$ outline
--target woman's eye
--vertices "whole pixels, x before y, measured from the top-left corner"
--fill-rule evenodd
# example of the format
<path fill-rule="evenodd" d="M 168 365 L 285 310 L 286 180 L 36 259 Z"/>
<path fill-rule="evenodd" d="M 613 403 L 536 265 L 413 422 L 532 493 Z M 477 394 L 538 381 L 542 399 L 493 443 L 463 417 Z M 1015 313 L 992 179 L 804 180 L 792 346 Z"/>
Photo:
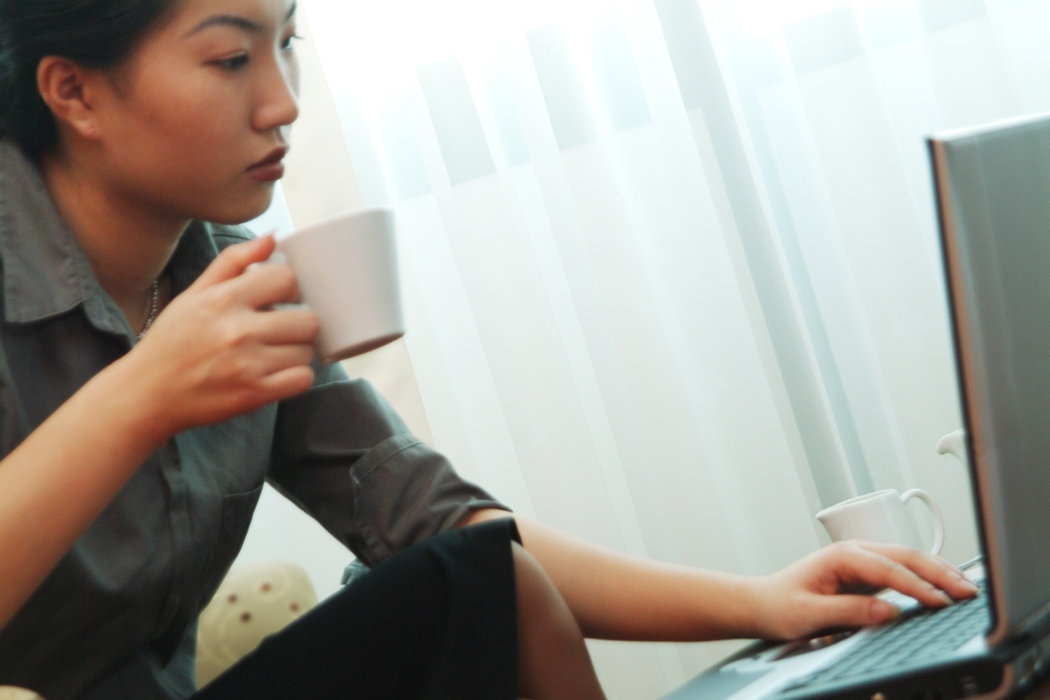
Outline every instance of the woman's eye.
<path fill-rule="evenodd" d="M 281 50 L 288 51 L 292 50 L 293 46 L 293 42 L 302 38 L 299 34 L 292 34 L 285 38 L 282 42 L 280 46 Z"/>
<path fill-rule="evenodd" d="M 235 71 L 241 68 L 248 63 L 248 54 L 238 54 L 238 55 L 225 59 L 218 60 L 213 63 L 226 70 Z"/>

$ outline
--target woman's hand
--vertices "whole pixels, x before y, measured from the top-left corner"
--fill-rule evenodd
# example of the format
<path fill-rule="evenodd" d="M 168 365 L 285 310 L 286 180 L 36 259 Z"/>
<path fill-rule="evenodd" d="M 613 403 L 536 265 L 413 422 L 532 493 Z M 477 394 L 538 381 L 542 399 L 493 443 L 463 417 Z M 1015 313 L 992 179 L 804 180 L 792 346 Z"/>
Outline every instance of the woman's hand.
<path fill-rule="evenodd" d="M 125 359 L 136 364 L 147 407 L 152 438 L 159 444 L 181 431 L 199 425 L 216 423 L 308 390 L 313 380 L 313 344 L 320 329 L 315 314 L 305 309 L 269 310 L 274 304 L 295 300 L 299 290 L 293 271 L 286 265 L 251 265 L 268 260 L 276 245 L 270 236 L 226 248 L 188 289 L 176 297 L 164 310 L 140 343 Z"/>
<path fill-rule="evenodd" d="M 770 639 L 797 639 L 826 628 L 863 626 L 890 621 L 900 612 L 892 604 L 873 596 L 847 592 L 853 590 L 891 588 L 907 595 L 930 607 L 942 607 L 956 600 L 974 596 L 978 590 L 959 570 L 943 559 L 920 551 L 899 546 L 850 541 L 831 545 L 815 552 L 780 571 L 755 582 L 755 636 Z"/>

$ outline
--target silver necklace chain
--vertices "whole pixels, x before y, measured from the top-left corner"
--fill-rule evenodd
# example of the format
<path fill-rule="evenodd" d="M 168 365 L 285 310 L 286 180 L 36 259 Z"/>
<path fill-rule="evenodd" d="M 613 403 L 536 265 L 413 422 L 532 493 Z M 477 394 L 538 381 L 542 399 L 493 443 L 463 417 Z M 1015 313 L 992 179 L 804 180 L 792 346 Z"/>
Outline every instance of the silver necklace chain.
<path fill-rule="evenodd" d="M 151 286 L 150 295 L 150 300 L 149 313 L 144 326 L 141 331 L 137 334 L 136 339 L 140 341 L 153 324 L 159 313 L 159 304 L 160 278 L 158 277 Z"/>

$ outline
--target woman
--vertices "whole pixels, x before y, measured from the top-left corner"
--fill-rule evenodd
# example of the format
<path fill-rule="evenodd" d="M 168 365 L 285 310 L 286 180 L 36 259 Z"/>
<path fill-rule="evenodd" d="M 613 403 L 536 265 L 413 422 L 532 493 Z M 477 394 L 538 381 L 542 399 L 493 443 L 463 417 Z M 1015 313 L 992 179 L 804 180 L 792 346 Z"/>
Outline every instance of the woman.
<path fill-rule="evenodd" d="M 30 686 L 50 698 L 181 698 L 191 695 L 194 621 L 236 556 L 265 478 L 297 501 L 375 570 L 277 636 L 205 690 L 200 697 L 602 697 L 582 637 L 671 640 L 741 637 L 792 638 L 827 626 L 876 624 L 896 611 L 875 597 L 838 594 L 842 585 L 892 586 L 934 607 L 975 592 L 957 570 L 941 560 L 904 548 L 856 543 L 827 548 L 772 576 L 751 579 L 644 561 L 607 551 L 510 513 L 484 491 L 460 479 L 443 458 L 416 440 L 367 384 L 348 381 L 339 368 L 311 365 L 317 321 L 309 311 L 268 309 L 297 295 L 295 278 L 286 266 L 254 266 L 274 251 L 271 238 L 253 239 L 234 226 L 267 209 L 298 111 L 294 0 L 0 0 L 3 79 L 0 155 L 0 246 L 4 322 L 0 330 L 0 647 L 0 683 Z"/>

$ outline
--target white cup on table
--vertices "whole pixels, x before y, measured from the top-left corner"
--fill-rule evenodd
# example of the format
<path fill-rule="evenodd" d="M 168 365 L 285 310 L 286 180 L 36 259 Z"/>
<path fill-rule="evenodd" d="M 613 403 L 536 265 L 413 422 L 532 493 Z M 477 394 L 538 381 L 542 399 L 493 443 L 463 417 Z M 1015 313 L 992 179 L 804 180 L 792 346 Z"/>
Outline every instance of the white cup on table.
<path fill-rule="evenodd" d="M 900 495 L 895 489 L 886 489 L 852 498 L 820 511 L 816 516 L 834 541 L 861 539 L 879 543 L 897 544 L 921 550 L 922 546 L 917 529 L 905 506 L 912 498 L 918 498 L 927 506 L 933 517 L 933 543 L 929 553 L 936 555 L 941 551 L 944 540 L 944 522 L 938 506 L 929 493 L 919 489 L 911 489 Z"/>

